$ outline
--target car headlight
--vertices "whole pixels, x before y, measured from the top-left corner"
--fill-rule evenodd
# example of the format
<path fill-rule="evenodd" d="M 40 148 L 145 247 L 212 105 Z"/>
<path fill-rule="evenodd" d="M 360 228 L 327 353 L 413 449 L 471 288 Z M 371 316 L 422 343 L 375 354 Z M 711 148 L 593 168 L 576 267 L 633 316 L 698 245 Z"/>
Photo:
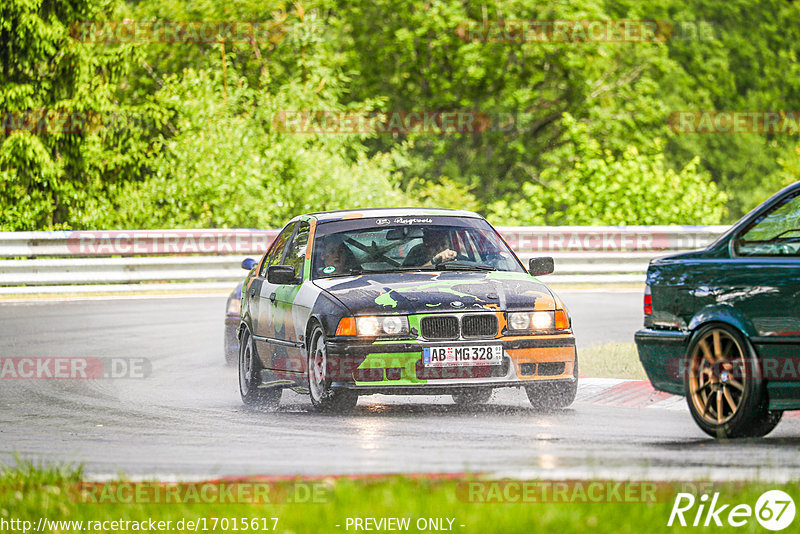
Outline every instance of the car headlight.
<path fill-rule="evenodd" d="M 226 312 L 228 314 L 236 314 L 236 315 L 240 314 L 240 310 L 241 300 L 234 298 L 229 298 L 227 303 Z"/>
<path fill-rule="evenodd" d="M 568 330 L 570 327 L 569 318 L 564 310 L 560 309 L 553 311 L 514 312 L 508 313 L 507 322 L 509 331 L 514 332 L 535 332 L 561 330 Z"/>
<path fill-rule="evenodd" d="M 356 317 L 356 323 L 357 335 L 369 337 L 374 337 L 386 335 L 391 336 L 397 336 L 404 335 L 409 333 L 409 327 L 408 318 L 404 316 L 387 316 L 383 317 L 368 316 L 364 317 Z"/>

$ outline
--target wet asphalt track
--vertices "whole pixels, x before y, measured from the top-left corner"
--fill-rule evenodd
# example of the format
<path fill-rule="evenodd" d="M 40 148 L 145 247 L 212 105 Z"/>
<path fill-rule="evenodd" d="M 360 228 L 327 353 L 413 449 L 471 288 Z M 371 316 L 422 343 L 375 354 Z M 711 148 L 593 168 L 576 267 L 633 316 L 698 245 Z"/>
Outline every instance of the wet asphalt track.
<path fill-rule="evenodd" d="M 244 409 L 238 397 L 235 370 L 224 365 L 222 351 L 224 297 L 126 299 L 53 302 L 0 303 L 0 354 L 4 356 L 52 356 L 145 357 L 152 363 L 152 374 L 146 379 L 88 380 L 0 380 L 0 461 L 11 462 L 14 454 L 37 461 L 84 463 L 87 473 L 101 477 L 124 473 L 129 475 L 188 478 L 253 474 L 317 474 L 427 472 L 487 472 L 530 477 L 692 478 L 696 477 L 788 479 L 800 476 L 800 418 L 785 419 L 767 439 L 720 443 L 705 438 L 685 411 L 601 406 L 579 401 L 567 410 L 548 413 L 533 412 L 520 389 L 498 391 L 491 405 L 475 412 L 457 410 L 446 397 L 363 397 L 354 413 L 346 416 L 313 414 L 305 397 L 286 391 L 277 414 Z M 641 294 L 633 293 L 562 292 L 562 296 L 572 312 L 579 346 L 609 341 L 629 342 L 641 321 Z"/>

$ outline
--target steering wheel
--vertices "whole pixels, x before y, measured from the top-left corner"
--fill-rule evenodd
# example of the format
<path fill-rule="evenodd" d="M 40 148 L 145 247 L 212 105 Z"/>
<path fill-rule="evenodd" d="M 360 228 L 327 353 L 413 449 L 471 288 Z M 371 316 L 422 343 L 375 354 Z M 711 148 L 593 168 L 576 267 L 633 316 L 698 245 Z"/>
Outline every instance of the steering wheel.
<path fill-rule="evenodd" d="M 386 256 L 385 253 L 396 245 L 390 244 L 384 247 L 379 247 L 373 240 L 370 246 L 366 246 L 352 239 L 346 241 L 367 254 L 368 260 L 377 261 L 383 261 L 395 267 L 401 266 L 402 264 Z"/>

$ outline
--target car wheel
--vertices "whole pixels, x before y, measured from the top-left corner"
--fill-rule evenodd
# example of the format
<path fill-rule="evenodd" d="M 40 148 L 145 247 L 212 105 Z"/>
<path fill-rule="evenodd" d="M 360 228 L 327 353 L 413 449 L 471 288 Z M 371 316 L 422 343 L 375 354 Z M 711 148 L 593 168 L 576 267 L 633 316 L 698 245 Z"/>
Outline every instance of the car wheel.
<path fill-rule="evenodd" d="M 762 437 L 773 429 L 780 420 L 782 413 L 768 411 L 765 389 L 755 355 L 747 340 L 734 328 L 719 324 L 712 324 L 698 329 L 687 349 L 686 362 L 685 393 L 690 411 L 695 421 L 704 432 L 716 438 Z"/>
<path fill-rule="evenodd" d="M 531 405 L 536 409 L 561 409 L 570 406 L 574 401 L 577 395 L 578 379 L 578 357 L 576 350 L 573 368 L 573 380 L 538 382 L 534 382 L 524 386 L 525 391 Z"/>
<path fill-rule="evenodd" d="M 469 407 L 486 404 L 492 399 L 493 389 L 489 388 L 471 388 L 460 391 L 460 392 L 451 394 L 452 399 L 455 404 L 461 407 Z"/>
<path fill-rule="evenodd" d="M 242 331 L 240 340 L 238 366 L 239 372 L 239 389 L 242 400 L 245 405 L 272 409 L 276 409 L 279 405 L 282 390 L 278 388 L 259 388 L 261 381 L 261 365 L 255 349 L 249 329 L 245 326 Z"/>
<path fill-rule="evenodd" d="M 328 374 L 329 368 L 325 340 L 325 334 L 320 326 L 316 325 L 312 331 L 310 348 L 308 352 L 307 371 L 309 395 L 313 406 L 320 411 L 346 411 L 354 408 L 358 400 L 358 394 L 351 391 L 331 388 L 331 380 Z"/>

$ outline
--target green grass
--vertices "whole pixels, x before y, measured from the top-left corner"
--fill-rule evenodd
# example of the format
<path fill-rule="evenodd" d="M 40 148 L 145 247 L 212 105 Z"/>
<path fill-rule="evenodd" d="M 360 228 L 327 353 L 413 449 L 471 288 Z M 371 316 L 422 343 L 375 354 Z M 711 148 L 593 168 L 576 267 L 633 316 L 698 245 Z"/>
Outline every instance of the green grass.
<path fill-rule="evenodd" d="M 581 376 L 601 378 L 647 379 L 646 374 L 639 360 L 638 354 L 634 343 L 606 343 L 592 346 L 579 350 L 579 371 Z"/>
<path fill-rule="evenodd" d="M 51 520 L 96 521 L 124 520 L 133 521 L 149 520 L 177 522 L 205 518 L 208 531 L 223 531 L 221 522 L 212 530 L 213 518 L 229 520 L 227 532 L 233 532 L 232 522 L 235 517 L 240 525 L 243 518 L 278 518 L 276 531 L 300 533 L 335 532 L 356 532 L 352 527 L 345 529 L 347 518 L 360 517 L 380 518 L 393 517 L 410 518 L 413 532 L 418 518 L 453 518 L 453 532 L 476 533 L 586 532 L 630 533 L 686 531 L 680 527 L 666 528 L 675 493 L 674 488 L 661 486 L 646 502 L 570 502 L 478 503 L 470 502 L 466 484 L 477 479 L 415 478 L 398 476 L 362 479 L 318 479 L 304 481 L 322 487 L 325 498 L 314 504 L 93 504 L 80 502 L 69 489 L 82 480 L 80 472 L 67 469 L 38 469 L 26 463 L 0 471 L 0 520 L 21 519 L 37 523 L 41 516 Z M 736 483 L 717 484 L 705 489 L 706 493 L 720 492 L 719 502 L 754 506 L 760 494 L 769 489 L 782 489 L 796 498 L 800 495 L 800 481 L 788 484 Z M 764 531 L 752 517 L 747 526 L 736 530 L 740 532 Z M 59 532 L 78 532 L 76 528 L 62 527 Z M 272 530 L 273 521 L 258 522 Z M 170 528 L 169 532 L 193 530 L 181 529 Z M 723 529 L 717 528 L 699 528 L 703 531 Z"/>

